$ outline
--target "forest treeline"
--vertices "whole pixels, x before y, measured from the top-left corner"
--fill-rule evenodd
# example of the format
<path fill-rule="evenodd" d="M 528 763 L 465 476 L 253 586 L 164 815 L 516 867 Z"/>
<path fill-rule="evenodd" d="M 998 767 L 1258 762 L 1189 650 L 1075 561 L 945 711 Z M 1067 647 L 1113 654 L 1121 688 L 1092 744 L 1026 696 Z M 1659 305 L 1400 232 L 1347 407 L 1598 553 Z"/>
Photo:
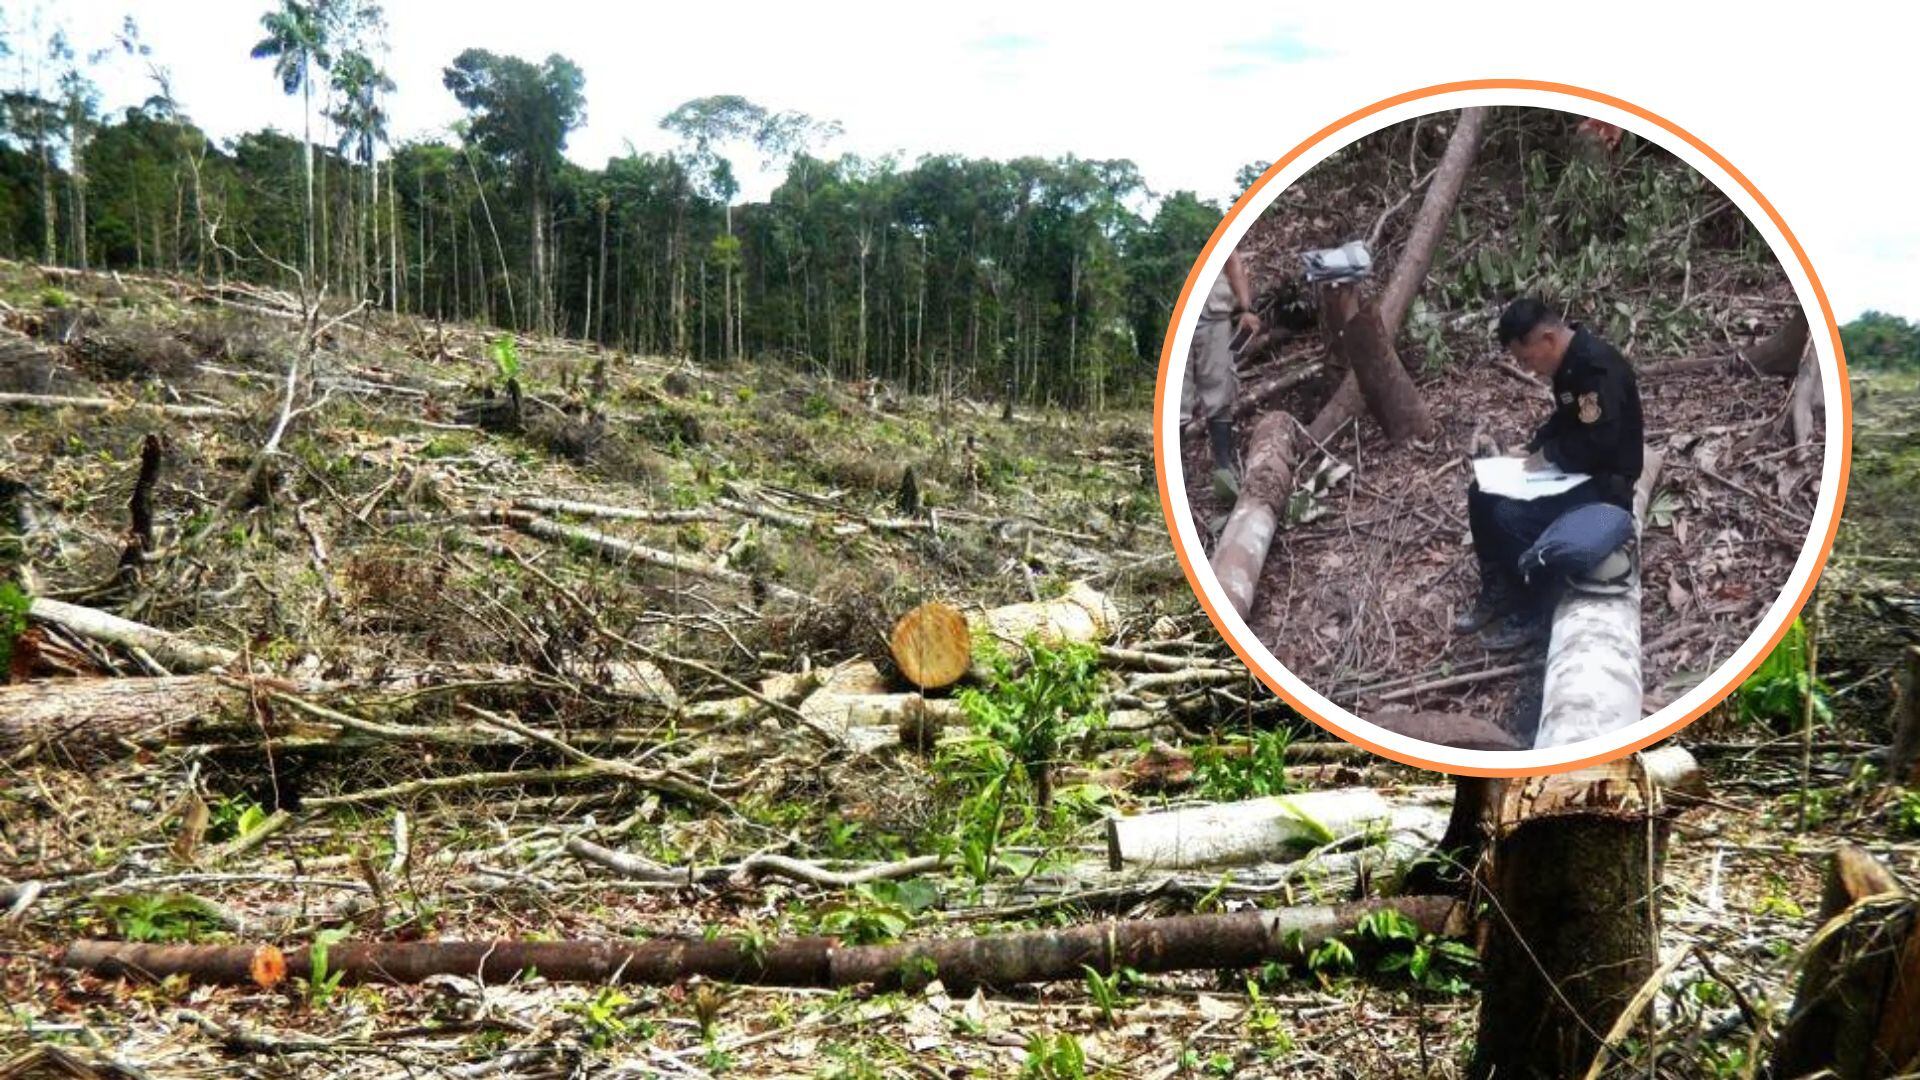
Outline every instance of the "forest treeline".
<path fill-rule="evenodd" d="M 452 94 L 467 114 L 445 137 L 390 142 L 387 121 L 396 86 L 379 64 L 388 36 L 381 9 L 365 0 L 283 0 L 261 17 L 258 79 L 303 101 L 304 139 L 265 129 L 217 143 L 198 128 L 132 19 L 101 49 L 78 51 L 63 34 L 15 29 L 4 39 L 14 77 L 0 119 L 0 253 L 51 263 L 313 286 L 391 311 L 579 336 L 631 351 L 714 359 L 777 356 L 842 377 L 884 376 L 918 391 L 946 390 L 1094 407 L 1150 387 L 1163 333 L 1188 269 L 1223 211 L 1188 191 L 1155 197 L 1132 161 L 1029 157 L 1006 161 L 933 154 L 912 162 L 827 153 L 839 125 L 727 95 L 690 100 L 659 121 L 677 143 L 665 153 L 632 152 L 589 170 L 563 157 L 568 135 L 586 119 L 585 75 L 562 55 L 536 62 L 471 48 L 448 60 L 441 86 L 403 92 Z M 140 105 L 105 113 L 95 79 L 102 63 L 140 64 L 154 93 Z M 730 149 L 784 175 L 766 202 L 741 202 Z"/>

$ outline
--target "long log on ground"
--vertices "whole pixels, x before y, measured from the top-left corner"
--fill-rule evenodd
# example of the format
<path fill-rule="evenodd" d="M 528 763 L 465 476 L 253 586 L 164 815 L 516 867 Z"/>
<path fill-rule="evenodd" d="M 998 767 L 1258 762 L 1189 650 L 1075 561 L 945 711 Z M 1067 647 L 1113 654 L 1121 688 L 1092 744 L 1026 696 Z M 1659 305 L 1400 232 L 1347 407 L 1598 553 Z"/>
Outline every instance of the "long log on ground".
<path fill-rule="evenodd" d="M 1665 747 L 1601 766 L 1558 776 L 1526 778 L 1504 784 L 1497 807 L 1490 867 L 1482 879 L 1491 899 L 1483 957 L 1484 987 L 1471 1078 L 1562 1077 L 1583 1074 L 1602 1048 L 1602 1038 L 1658 966 L 1662 872 L 1676 793 L 1698 789 L 1698 768 L 1684 750 Z"/>
<path fill-rule="evenodd" d="M 964 716 L 954 699 L 926 698 L 915 692 L 892 692 L 880 670 L 870 662 L 860 661 L 836 669 L 822 685 L 797 706 L 799 714 L 808 725 L 853 753 L 869 753 L 898 744 L 921 749 L 930 748 L 945 725 L 959 721 Z"/>
<path fill-rule="evenodd" d="M 1290 849 L 1296 851 L 1387 824 L 1395 817 L 1395 808 L 1370 787 L 1306 792 L 1107 819 L 1108 867 L 1118 870 L 1124 865 L 1181 868 L 1283 860 Z"/>
<path fill-rule="evenodd" d="M 1555 608 L 1547 657 L 1539 721 L 1532 740 L 1535 748 L 1559 747 L 1605 736 L 1638 721 L 1643 715 L 1641 624 L 1641 573 L 1636 560 L 1626 591 L 1611 596 L 1570 589 Z M 1633 498 L 1636 539 L 1663 461 L 1661 453 L 1648 453 Z"/>
<path fill-rule="evenodd" d="M 30 620 L 56 625 L 81 636 L 97 641 L 146 651 L 159 663 L 173 671 L 193 671 L 233 665 L 238 659 L 238 653 L 220 647 L 201 644 L 181 636 L 94 609 L 36 596 L 31 602 L 28 613 Z"/>
<path fill-rule="evenodd" d="M 1386 341 L 1396 340 L 1406 314 L 1425 279 L 1439 242 L 1478 149 L 1486 117 L 1486 109 L 1478 107 L 1462 110 L 1441 162 L 1434 172 L 1407 243 L 1378 302 Z M 1314 441 L 1324 442 L 1358 414 L 1366 402 L 1356 374 L 1350 371 L 1308 427 Z"/>
<path fill-rule="evenodd" d="M 1102 922 L 1072 928 L 852 947 L 823 936 L 776 941 L 676 939 L 638 942 L 600 941 L 345 942 L 327 949 L 327 968 L 350 983 L 416 984 L 437 975 L 457 975 L 499 984 L 531 971 L 552 982 L 670 985 L 696 976 L 753 985 L 833 988 L 871 984 L 882 988 L 921 987 L 937 978 L 951 989 L 1084 979 L 1087 966 L 1105 975 L 1124 967 L 1144 973 L 1253 967 L 1270 961 L 1298 962 L 1327 940 L 1353 932 L 1361 918 L 1390 909 L 1411 920 L 1425 934 L 1458 934 L 1455 901 L 1447 897 L 1405 897 L 1258 911 Z M 267 945 L 166 945 L 84 940 L 71 943 L 60 959 L 63 967 L 104 976 L 160 979 L 179 974 L 201 982 L 231 985 L 271 985 L 281 977 L 308 978 L 312 957 L 300 949 L 283 954 Z"/>
<path fill-rule="evenodd" d="M 1060 596 L 1041 601 L 1017 603 L 989 609 L 977 616 L 987 640 L 1018 649 L 1030 639 L 1052 646 L 1070 643 L 1092 643 L 1106 640 L 1116 631 L 1120 621 L 1118 608 L 1109 597 L 1084 581 L 1074 581 Z M 987 673 L 977 648 L 974 672 L 977 676 Z"/>
<path fill-rule="evenodd" d="M 31 748 L 56 746 L 73 751 L 125 742 L 165 741 L 189 729 L 211 729 L 236 722 L 244 707 L 244 695 L 211 676 L 192 675 L 161 678 L 67 679 L 0 686 L 0 757 L 8 757 Z"/>
<path fill-rule="evenodd" d="M 1461 109 L 1440 164 L 1436 168 L 1394 272 L 1379 301 L 1382 320 L 1392 336 L 1396 335 L 1414 298 L 1419 294 L 1466 178 L 1477 154 L 1488 113 L 1484 106 Z"/>
<path fill-rule="evenodd" d="M 1773 1075 L 1784 1079 L 1818 1075 L 1847 1080 L 1876 1080 L 1881 1077 L 1913 1075 L 1920 1053 L 1920 906 L 1883 865 L 1859 847 L 1843 847 L 1834 853 L 1820 908 L 1822 925 L 1803 965 L 1792 1011 L 1774 1051 Z"/>
<path fill-rule="evenodd" d="M 1286 412 L 1274 412 L 1261 417 L 1252 430 L 1240 492 L 1211 560 L 1211 569 L 1236 612 L 1245 618 L 1251 610 L 1264 562 L 1292 492 L 1295 457 L 1293 446 L 1294 419 Z"/>
<path fill-rule="evenodd" d="M 237 415 L 232 409 L 222 406 L 124 401 L 109 398 L 15 393 L 0 393 L 0 407 L 63 409 L 73 409 L 83 411 L 104 411 L 147 408 L 158 410 L 166 415 L 182 419 L 204 419 L 227 418 Z"/>
<path fill-rule="evenodd" d="M 1030 640 L 1049 646 L 1096 643 L 1111 637 L 1120 620 L 1113 601 L 1084 581 L 1073 582 L 1062 595 L 1042 601 L 1016 603 L 986 610 L 970 617 L 939 601 L 921 604 L 898 619 L 889 637 L 889 651 L 902 675 L 915 685 L 928 690 L 944 689 L 971 673 L 980 679 L 989 676 L 995 657 L 1012 653 L 1008 658 L 1018 660 L 1020 649 Z"/>
<path fill-rule="evenodd" d="M 510 510 L 497 515 L 505 523 L 526 534 L 552 542 L 581 545 L 609 562 L 621 565 L 638 563 L 725 583 L 747 590 L 764 589 L 767 596 L 800 604 L 812 603 L 805 595 L 780 585 L 674 553 L 650 548 L 583 527 L 566 525 L 522 511 Z"/>

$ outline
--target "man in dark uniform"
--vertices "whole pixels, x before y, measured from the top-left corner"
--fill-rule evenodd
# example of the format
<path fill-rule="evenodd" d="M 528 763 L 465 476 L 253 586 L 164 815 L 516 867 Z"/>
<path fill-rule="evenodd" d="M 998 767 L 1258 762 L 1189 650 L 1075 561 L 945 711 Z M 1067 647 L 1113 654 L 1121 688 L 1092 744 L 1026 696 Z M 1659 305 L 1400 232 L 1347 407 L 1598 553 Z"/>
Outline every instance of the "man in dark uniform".
<path fill-rule="evenodd" d="M 1576 322 L 1567 322 L 1534 297 L 1514 300 L 1503 312 L 1496 329 L 1500 345 L 1523 366 L 1552 384 L 1555 410 L 1527 444 L 1527 471 L 1555 470 L 1589 475 L 1589 479 L 1563 494 L 1526 500 L 1486 494 L 1475 484 L 1469 488 L 1469 521 L 1480 572 L 1480 590 L 1473 608 L 1456 619 L 1455 629 L 1466 634 L 1500 621 L 1480 635 L 1489 649 L 1512 649 L 1540 640 L 1551 630 L 1551 607 L 1544 589 L 1522 581 L 1517 560 L 1559 517 L 1576 507 L 1601 501 L 1631 511 L 1633 491 L 1643 466 L 1643 422 L 1637 384 L 1632 368 L 1619 352 Z"/>

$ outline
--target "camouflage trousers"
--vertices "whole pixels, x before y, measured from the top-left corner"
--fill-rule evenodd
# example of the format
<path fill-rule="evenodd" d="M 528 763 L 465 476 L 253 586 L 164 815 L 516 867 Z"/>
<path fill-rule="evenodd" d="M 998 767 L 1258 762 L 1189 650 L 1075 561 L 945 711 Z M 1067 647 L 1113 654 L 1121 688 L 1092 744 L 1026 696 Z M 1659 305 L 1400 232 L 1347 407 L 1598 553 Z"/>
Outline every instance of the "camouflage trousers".
<path fill-rule="evenodd" d="M 1239 388 L 1237 374 L 1230 348 L 1233 326 L 1232 319 L 1212 319 L 1204 317 L 1197 323 L 1182 389 L 1181 415 L 1185 421 L 1202 422 L 1216 418 L 1230 419 Z"/>

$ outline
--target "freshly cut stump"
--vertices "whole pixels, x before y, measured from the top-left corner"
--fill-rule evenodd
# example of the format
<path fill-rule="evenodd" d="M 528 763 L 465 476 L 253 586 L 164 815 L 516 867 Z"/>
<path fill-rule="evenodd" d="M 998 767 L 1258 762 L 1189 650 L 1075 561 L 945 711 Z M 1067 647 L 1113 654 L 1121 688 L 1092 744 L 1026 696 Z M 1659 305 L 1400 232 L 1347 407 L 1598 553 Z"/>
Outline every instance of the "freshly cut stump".
<path fill-rule="evenodd" d="M 935 601 L 921 604 L 903 615 L 894 626 L 889 641 L 891 655 L 905 678 L 922 689 L 941 689 L 956 683 L 968 673 L 973 661 L 970 629 L 964 614 L 949 605 Z"/>

